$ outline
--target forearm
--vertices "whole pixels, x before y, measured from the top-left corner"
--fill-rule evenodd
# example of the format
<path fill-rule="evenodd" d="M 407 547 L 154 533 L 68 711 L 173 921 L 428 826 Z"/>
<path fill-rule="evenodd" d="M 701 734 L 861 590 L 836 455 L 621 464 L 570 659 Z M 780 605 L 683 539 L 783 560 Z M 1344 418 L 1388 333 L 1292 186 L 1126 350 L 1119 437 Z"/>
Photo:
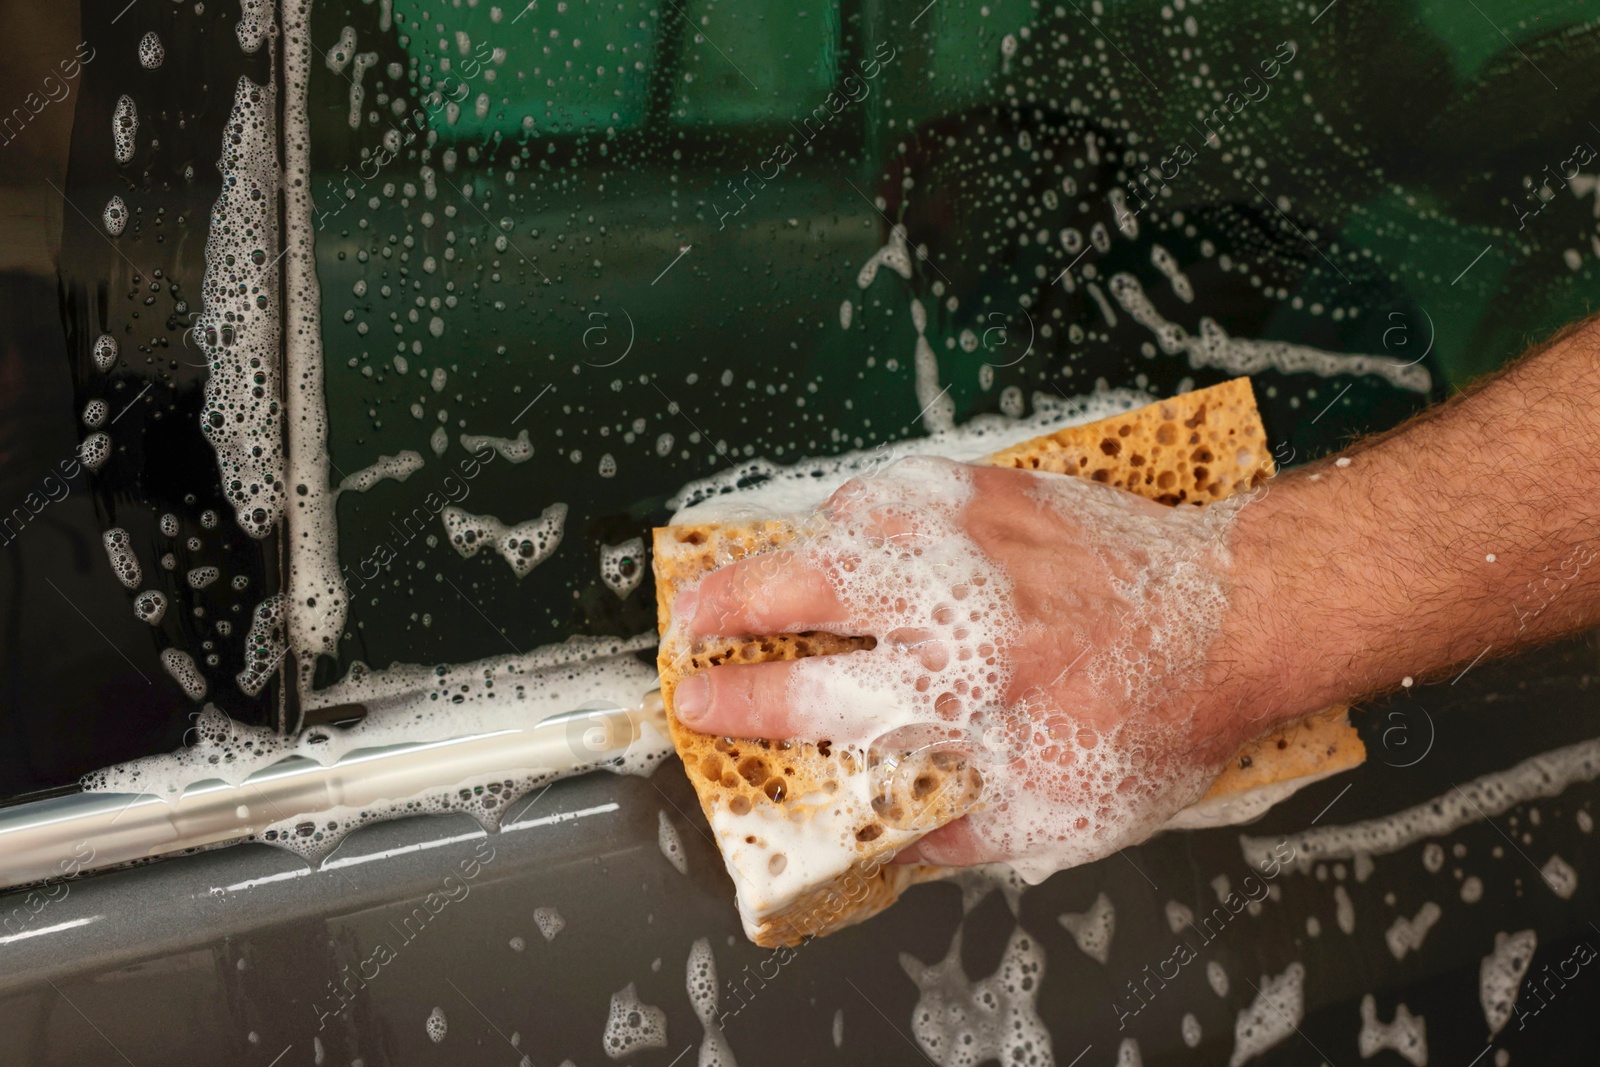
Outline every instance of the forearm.
<path fill-rule="evenodd" d="M 1557 337 L 1483 385 L 1331 459 L 1285 474 L 1241 510 L 1230 543 L 1236 587 L 1218 653 L 1238 716 L 1271 722 L 1383 690 L 1409 677 L 1437 675 L 1484 654 L 1494 655 L 1600 623 L 1600 325 L 1591 320 Z"/>

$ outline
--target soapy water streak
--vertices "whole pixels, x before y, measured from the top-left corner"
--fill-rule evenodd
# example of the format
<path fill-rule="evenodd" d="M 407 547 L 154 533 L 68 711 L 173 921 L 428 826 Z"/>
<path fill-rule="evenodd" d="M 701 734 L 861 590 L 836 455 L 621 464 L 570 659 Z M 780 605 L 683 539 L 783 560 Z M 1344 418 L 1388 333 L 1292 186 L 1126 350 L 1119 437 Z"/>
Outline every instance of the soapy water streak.
<path fill-rule="evenodd" d="M 871 479 L 856 479 L 835 495 L 826 512 L 804 519 L 797 544 L 762 561 L 747 588 L 753 617 L 783 608 L 763 600 L 779 572 L 825 574 L 854 631 L 878 638 L 873 650 L 799 660 L 790 665 L 786 696 L 793 735 L 866 751 L 880 773 L 892 775 L 912 757 L 945 752 L 974 763 L 982 777 L 981 799 L 968 820 L 979 841 L 1034 883 L 1060 868 L 1093 861 L 1147 835 L 1205 789 L 1217 770 L 1188 752 L 1188 714 L 1164 717 L 1157 710 L 1166 696 L 1191 680 L 1223 616 L 1226 533 L 1242 501 L 1223 502 L 1204 509 L 1168 509 L 1076 478 L 977 468 L 921 457 L 897 463 Z M 1103 631 L 1070 620 L 1074 613 L 1040 614 L 1036 575 L 1014 573 L 974 536 L 978 513 L 994 504 L 991 479 L 1006 479 L 1056 537 L 1081 538 L 1080 596 L 1121 606 L 1122 617 Z M 837 621 L 817 619 L 788 628 L 837 631 Z"/>

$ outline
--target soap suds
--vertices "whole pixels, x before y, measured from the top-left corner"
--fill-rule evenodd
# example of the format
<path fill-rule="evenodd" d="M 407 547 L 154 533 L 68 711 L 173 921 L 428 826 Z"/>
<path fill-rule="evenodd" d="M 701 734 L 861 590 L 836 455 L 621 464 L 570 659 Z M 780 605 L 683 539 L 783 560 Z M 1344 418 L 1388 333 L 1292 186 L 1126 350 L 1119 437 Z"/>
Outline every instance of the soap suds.
<path fill-rule="evenodd" d="M 1592 739 L 1529 758 L 1507 770 L 1484 775 L 1430 800 L 1392 815 L 1347 826 L 1318 827 L 1289 837 L 1297 871 L 1307 872 L 1316 861 L 1352 857 L 1359 852 L 1385 856 L 1425 838 L 1442 837 L 1460 827 L 1501 814 L 1521 802 L 1558 795 L 1572 784 L 1594 780 L 1600 773 L 1600 739 Z M 1245 861 L 1254 865 L 1267 861 L 1283 838 L 1240 836 Z M 1442 865 L 1443 851 L 1437 855 Z"/>
<path fill-rule="evenodd" d="M 1508 1022 L 1516 1002 L 1518 992 L 1537 947 L 1537 936 L 1532 928 L 1509 935 L 1501 931 L 1495 934 L 1494 948 L 1480 963 L 1480 998 L 1491 1041 Z"/>
<path fill-rule="evenodd" d="M 1293 1034 L 1304 1018 L 1304 967 L 1297 962 L 1292 964 L 1278 977 L 1263 975 L 1256 997 L 1250 1006 L 1239 1013 L 1235 1023 L 1235 1045 L 1230 1061 L 1230 1067 L 1237 1067 L 1272 1048 Z"/>
<path fill-rule="evenodd" d="M 687 859 L 678 830 L 668 817 L 664 809 L 659 811 L 658 846 L 662 853 L 680 874 L 688 875 Z"/>
<path fill-rule="evenodd" d="M 191 332 L 209 364 L 200 419 L 202 432 L 216 453 L 223 489 L 243 530 L 252 538 L 264 538 L 279 522 L 286 502 L 279 369 L 280 352 L 278 214 L 276 91 L 272 84 L 257 85 L 242 75 L 238 80 L 218 166 L 222 180 L 206 242 L 201 311 Z"/>
<path fill-rule="evenodd" d="M 565 503 L 555 503 L 544 509 L 538 517 L 510 527 L 494 516 L 476 516 L 456 506 L 446 506 L 440 515 L 451 544 L 463 558 L 472 558 L 486 544 L 491 545 L 511 567 L 518 578 L 524 577 L 552 555 L 561 542 L 568 509 Z"/>
<path fill-rule="evenodd" d="M 1153 333 L 1162 352 L 1168 355 L 1186 354 L 1193 369 L 1216 367 L 1232 375 L 1252 375 L 1271 369 L 1284 373 L 1312 373 L 1326 378 L 1341 374 L 1378 376 L 1396 387 L 1426 394 L 1432 387 L 1431 373 L 1418 364 L 1403 364 L 1387 357 L 1336 353 L 1289 342 L 1231 338 L 1213 318 L 1202 316 L 1199 335 L 1192 335 L 1182 326 L 1165 319 L 1154 307 L 1136 277 L 1118 272 L 1109 282 L 1113 297 L 1128 314 Z"/>
<path fill-rule="evenodd" d="M 103 532 L 102 539 L 113 571 L 124 586 L 131 590 L 137 589 L 142 582 L 142 570 L 132 549 L 130 537 L 126 530 L 119 527 L 113 527 Z"/>
<path fill-rule="evenodd" d="M 1576 891 L 1578 882 L 1578 874 L 1561 856 L 1553 854 L 1540 870 L 1543 880 L 1553 893 L 1564 900 L 1570 899 Z"/>
<path fill-rule="evenodd" d="M 164 670 L 176 681 L 190 700 L 197 701 L 204 699 L 208 690 L 208 685 L 189 653 L 176 648 L 169 648 L 162 650 L 159 658 Z"/>
<path fill-rule="evenodd" d="M 1397 1005 L 1395 1019 L 1387 1025 L 1378 1021 L 1375 997 L 1367 993 L 1363 998 L 1360 1007 L 1362 1025 L 1358 1037 L 1358 1049 L 1362 1058 L 1367 1059 L 1386 1049 L 1392 1050 L 1417 1067 L 1426 1067 L 1428 1060 L 1425 1019 L 1412 1015 L 1403 1003 Z"/>
<path fill-rule="evenodd" d="M 715 962 L 708 937 L 701 937 L 692 945 L 688 956 L 686 982 L 689 999 L 703 1028 L 703 1036 L 699 1047 L 697 1067 L 736 1067 L 736 1063 L 718 1018 L 719 986 Z"/>
<path fill-rule="evenodd" d="M 425 1031 L 432 1042 L 436 1044 L 443 1042 L 447 1032 L 447 1022 L 445 1014 L 442 1008 L 435 1006 L 425 1020 Z"/>
<path fill-rule="evenodd" d="M 335 495 L 350 491 L 364 493 L 382 481 L 389 480 L 403 482 L 424 466 L 424 459 L 417 451 L 403 450 L 394 456 L 382 455 L 372 464 L 343 478 L 334 491 Z"/>
<path fill-rule="evenodd" d="M 136 103 L 131 96 L 124 94 L 119 97 L 113 112 L 113 139 L 114 155 L 118 163 L 125 164 L 131 161 L 136 147 L 136 141 L 139 122 Z"/>
<path fill-rule="evenodd" d="M 1044 950 L 1020 927 L 1011 936 L 994 975 L 975 981 L 968 979 L 961 964 L 961 934 L 958 930 L 944 959 L 929 966 L 907 953 L 901 953 L 900 964 L 920 993 L 912 1015 L 911 1034 L 936 1067 L 966 1067 L 995 1059 L 1009 1067 L 1050 1067 L 1054 1062 L 1050 1032 L 1037 1012 L 1037 1000 L 1044 973 Z"/>
<path fill-rule="evenodd" d="M 1336 922 L 1342 932 L 1348 935 L 1353 934 L 1355 927 L 1355 916 L 1353 903 L 1344 885 L 1336 885 L 1334 891 L 1336 906 Z"/>
<path fill-rule="evenodd" d="M 1387 946 L 1397 961 L 1404 959 L 1407 953 L 1419 950 L 1428 932 L 1442 915 L 1442 909 L 1435 903 L 1430 901 L 1423 904 L 1413 919 L 1398 916 L 1385 935 Z"/>
<path fill-rule="evenodd" d="M 1206 974 L 1208 983 L 1217 997 L 1224 998 L 1229 994 L 1230 984 L 1226 971 L 1218 961 L 1212 960 L 1206 963 Z"/>
<path fill-rule="evenodd" d="M 602 580 L 611 591 L 621 599 L 626 599 L 641 582 L 645 572 L 645 546 L 642 538 L 634 538 L 617 545 L 600 545 L 600 567 Z"/>
<path fill-rule="evenodd" d="M 667 1043 L 666 1014 L 662 1009 L 645 1004 L 639 1000 L 634 984 L 630 983 L 612 996 L 609 1016 L 602 1040 L 602 1048 L 611 1060 L 620 1060 L 642 1050 L 665 1048 Z"/>
<path fill-rule="evenodd" d="M 1073 937 L 1081 951 L 1103 965 L 1108 961 L 1110 945 L 1115 930 L 1115 910 L 1108 896 L 1102 891 L 1089 909 L 1081 913 L 1064 913 L 1058 917 L 1061 924 Z"/>
<path fill-rule="evenodd" d="M 547 906 L 534 909 L 533 916 L 536 924 L 541 934 L 547 942 L 552 941 L 565 927 L 566 923 L 564 919 L 556 908 Z"/>
<path fill-rule="evenodd" d="M 460 434 L 459 440 L 462 447 L 469 452 L 477 453 L 486 448 L 491 448 L 500 456 L 513 464 L 519 464 L 531 458 L 534 452 L 527 430 L 523 428 L 514 439 L 484 435 Z"/>

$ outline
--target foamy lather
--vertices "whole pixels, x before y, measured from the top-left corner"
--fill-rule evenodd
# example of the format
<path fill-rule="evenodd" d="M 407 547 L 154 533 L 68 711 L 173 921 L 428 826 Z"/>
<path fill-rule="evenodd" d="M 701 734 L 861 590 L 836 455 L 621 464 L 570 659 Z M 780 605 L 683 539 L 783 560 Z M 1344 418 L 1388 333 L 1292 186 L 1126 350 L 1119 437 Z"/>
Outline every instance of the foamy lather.
<path fill-rule="evenodd" d="M 1108 592 L 1128 605 L 1113 644 L 1095 649 L 1085 625 L 1075 635 L 1088 651 L 1073 669 L 1089 681 L 1098 701 L 1134 711 L 1109 731 L 1062 706 L 1040 685 L 1013 694 L 1021 643 L 1036 622 L 1020 618 L 1014 606 L 1015 580 L 966 532 L 965 511 L 974 501 L 973 469 L 944 460 L 913 457 L 853 484 L 827 522 L 807 524 L 809 533 L 793 546 L 795 565 L 828 575 L 851 617 L 871 619 L 876 649 L 794 661 L 788 698 L 795 735 L 889 756 L 884 768 L 892 768 L 895 754 L 950 745 L 975 757 L 984 785 L 969 821 L 1025 879 L 1037 883 L 1058 869 L 1092 861 L 1147 835 L 1205 790 L 1219 769 L 1189 757 L 1188 721 L 1156 722 L 1148 711 L 1195 672 L 1218 629 L 1227 601 L 1220 575 L 1227 562 L 1226 537 L 1240 502 L 1221 502 L 1205 509 L 1164 509 L 1081 479 L 1017 472 L 1036 481 L 1031 496 L 1038 506 L 1077 523 L 1106 569 L 1103 576 Z M 828 630 L 831 620 L 798 620 L 795 629 Z"/>

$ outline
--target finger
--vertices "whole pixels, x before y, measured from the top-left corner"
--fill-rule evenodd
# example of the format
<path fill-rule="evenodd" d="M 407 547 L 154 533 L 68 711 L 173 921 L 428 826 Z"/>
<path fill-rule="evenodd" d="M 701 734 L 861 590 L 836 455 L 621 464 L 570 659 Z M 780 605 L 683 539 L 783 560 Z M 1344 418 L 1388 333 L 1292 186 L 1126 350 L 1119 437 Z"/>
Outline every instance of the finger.
<path fill-rule="evenodd" d="M 931 832 L 898 853 L 892 861 L 898 864 L 913 863 L 940 866 L 963 867 L 992 862 L 1005 858 L 992 843 L 978 833 L 969 818 L 961 817 Z"/>
<path fill-rule="evenodd" d="M 795 670 L 805 661 L 778 661 L 769 663 L 727 665 L 710 668 L 679 683 L 672 697 L 672 710 L 682 722 L 695 730 L 717 736 L 784 740 L 798 737 L 798 725 L 791 711 L 791 695 Z"/>
<path fill-rule="evenodd" d="M 760 555 L 725 566 L 706 576 L 697 590 L 682 595 L 674 612 L 689 619 L 689 631 L 696 636 L 762 634 L 838 628 L 849 622 L 850 612 L 840 600 L 826 568 L 790 549 Z"/>

